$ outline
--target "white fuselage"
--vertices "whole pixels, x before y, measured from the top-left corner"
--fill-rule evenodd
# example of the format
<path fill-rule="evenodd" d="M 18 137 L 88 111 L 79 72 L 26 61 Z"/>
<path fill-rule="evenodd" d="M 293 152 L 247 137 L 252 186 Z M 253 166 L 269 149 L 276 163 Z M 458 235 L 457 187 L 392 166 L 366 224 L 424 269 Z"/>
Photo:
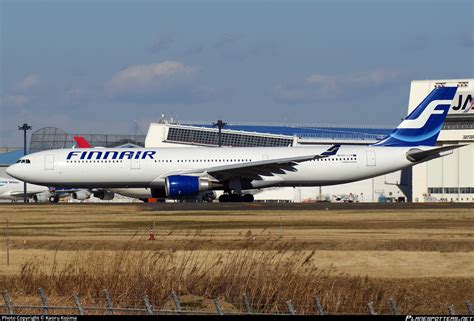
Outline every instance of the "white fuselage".
<path fill-rule="evenodd" d="M 44 151 L 25 156 L 32 162 L 28 164 L 14 164 L 8 168 L 8 174 L 31 183 L 48 186 L 88 188 L 146 188 L 163 185 L 165 177 L 187 170 L 208 168 L 233 164 L 310 155 L 317 155 L 327 150 L 328 146 L 313 146 L 311 147 L 300 147 L 238 148 L 226 147 L 131 149 L 135 153 L 140 151 L 142 155 L 146 152 L 152 152 L 154 156 L 135 159 L 122 158 L 97 160 L 94 153 L 89 160 L 88 155 L 81 159 L 81 153 L 97 152 L 122 153 L 125 149 L 68 149 Z M 407 159 L 406 154 L 410 147 L 391 147 L 357 146 L 341 146 L 336 155 L 321 159 L 301 162 L 294 166 L 297 171 L 286 171 L 249 182 L 251 188 L 260 188 L 276 186 L 318 186 L 339 184 L 374 177 L 410 166 L 414 164 Z M 68 161 L 67 157 L 72 151 L 76 152 Z"/>

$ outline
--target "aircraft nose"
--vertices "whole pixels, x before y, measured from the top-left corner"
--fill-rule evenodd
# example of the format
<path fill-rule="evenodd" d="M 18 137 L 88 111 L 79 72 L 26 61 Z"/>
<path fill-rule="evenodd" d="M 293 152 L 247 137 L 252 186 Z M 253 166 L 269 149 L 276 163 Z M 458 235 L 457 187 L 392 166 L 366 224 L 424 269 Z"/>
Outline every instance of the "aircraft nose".
<path fill-rule="evenodd" d="M 10 176 L 21 180 L 20 173 L 20 171 L 18 167 L 18 164 L 14 164 L 12 165 L 11 165 L 6 169 L 6 173 Z"/>

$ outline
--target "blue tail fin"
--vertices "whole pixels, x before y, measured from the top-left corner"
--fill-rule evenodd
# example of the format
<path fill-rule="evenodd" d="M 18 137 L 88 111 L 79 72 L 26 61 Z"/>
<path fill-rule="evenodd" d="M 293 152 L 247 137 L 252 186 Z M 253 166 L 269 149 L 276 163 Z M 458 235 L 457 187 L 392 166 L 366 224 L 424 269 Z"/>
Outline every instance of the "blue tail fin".
<path fill-rule="evenodd" d="M 455 95 L 457 87 L 440 87 L 434 89 L 402 122 L 391 134 L 382 140 L 374 144 L 374 146 L 434 146 L 449 110 Z"/>

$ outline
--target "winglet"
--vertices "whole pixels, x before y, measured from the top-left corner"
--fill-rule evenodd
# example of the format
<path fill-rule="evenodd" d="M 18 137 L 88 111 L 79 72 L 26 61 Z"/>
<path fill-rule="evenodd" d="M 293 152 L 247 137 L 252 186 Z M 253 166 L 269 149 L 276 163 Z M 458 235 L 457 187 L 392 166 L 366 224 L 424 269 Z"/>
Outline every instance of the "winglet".
<path fill-rule="evenodd" d="M 74 136 L 74 140 L 75 140 L 79 148 L 90 148 L 92 147 L 88 141 L 82 136 Z"/>
<path fill-rule="evenodd" d="M 339 144 L 334 144 L 336 145 L 331 146 L 328 150 L 320 154 L 320 156 L 331 156 L 336 155 L 341 145 Z"/>

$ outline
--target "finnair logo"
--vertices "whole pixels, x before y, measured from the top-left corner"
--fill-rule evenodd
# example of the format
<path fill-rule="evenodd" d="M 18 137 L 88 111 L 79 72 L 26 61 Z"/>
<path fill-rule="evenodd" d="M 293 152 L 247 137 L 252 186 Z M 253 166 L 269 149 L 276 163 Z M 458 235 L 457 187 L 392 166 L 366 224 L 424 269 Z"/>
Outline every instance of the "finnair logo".
<path fill-rule="evenodd" d="M 396 128 L 401 129 L 418 129 L 423 128 L 429 119 L 431 115 L 442 115 L 448 111 L 448 109 L 444 110 L 440 109 L 435 109 L 440 105 L 446 105 L 449 107 L 452 101 L 450 100 L 432 100 L 426 107 L 418 117 L 414 119 L 406 119 Z"/>
<path fill-rule="evenodd" d="M 69 160 L 111 160 L 134 159 L 154 159 L 154 155 L 156 154 L 156 151 L 132 151 L 128 150 L 124 151 L 98 151 L 95 150 L 91 151 L 70 151 L 66 159 Z"/>

